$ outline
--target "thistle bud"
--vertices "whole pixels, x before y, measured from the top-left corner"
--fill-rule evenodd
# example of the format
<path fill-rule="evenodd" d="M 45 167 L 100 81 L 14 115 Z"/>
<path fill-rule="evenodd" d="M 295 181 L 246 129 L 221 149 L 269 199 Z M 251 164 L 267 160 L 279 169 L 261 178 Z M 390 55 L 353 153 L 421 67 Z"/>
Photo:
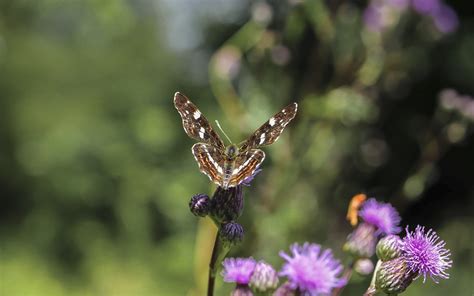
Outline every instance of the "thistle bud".
<path fill-rule="evenodd" d="M 264 292 L 273 291 L 277 286 L 279 281 L 277 273 L 273 267 L 267 263 L 263 261 L 259 261 L 256 265 L 252 276 L 250 282 L 250 286 L 258 292 Z"/>
<path fill-rule="evenodd" d="M 239 224 L 233 221 L 224 224 L 222 224 L 220 232 L 221 233 L 220 237 L 222 241 L 226 243 L 231 243 L 229 244 L 234 245 L 241 241 L 242 241 L 244 235 L 244 231 L 243 227 Z"/>
<path fill-rule="evenodd" d="M 242 188 L 240 185 L 235 187 L 231 187 L 227 189 L 223 189 L 222 187 L 218 187 L 215 192 L 212 199 L 212 204 L 210 213 L 212 217 L 218 224 L 223 223 L 230 221 L 236 220 L 241 214 L 243 209 L 243 195 Z"/>
<path fill-rule="evenodd" d="M 380 240 L 377 245 L 376 248 L 376 252 L 377 256 L 380 260 L 384 262 L 398 257 L 402 254 L 402 240 L 396 235 L 388 235 Z"/>
<path fill-rule="evenodd" d="M 374 270 L 374 266 L 373 262 L 370 259 L 366 258 L 362 258 L 364 259 L 359 259 L 355 262 L 354 266 L 354 270 L 359 274 L 362 275 L 366 275 L 370 274 Z"/>
<path fill-rule="evenodd" d="M 375 247 L 377 239 L 375 226 L 367 223 L 360 223 L 357 227 L 348 237 L 346 242 L 343 247 L 344 251 L 349 253 L 353 256 L 357 258 L 368 258 L 372 256 L 375 252 Z"/>
<path fill-rule="evenodd" d="M 210 208 L 210 199 L 208 195 L 202 194 L 197 194 L 192 197 L 189 203 L 189 207 L 191 212 L 196 216 L 204 217 L 208 215 Z"/>
<path fill-rule="evenodd" d="M 397 258 L 383 262 L 382 263 L 377 271 L 375 285 L 378 290 L 390 295 L 393 294 L 399 294 L 403 292 L 412 282 L 416 278 L 417 274 L 410 270 L 402 256 Z"/>

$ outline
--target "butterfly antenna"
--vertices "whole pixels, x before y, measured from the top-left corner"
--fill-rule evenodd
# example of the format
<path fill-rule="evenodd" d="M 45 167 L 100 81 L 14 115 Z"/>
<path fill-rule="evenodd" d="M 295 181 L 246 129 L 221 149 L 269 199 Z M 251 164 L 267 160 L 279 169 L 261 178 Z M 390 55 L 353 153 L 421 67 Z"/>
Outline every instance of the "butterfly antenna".
<path fill-rule="evenodd" d="M 225 132 L 220 125 L 218 121 L 219 120 L 215 120 L 215 121 L 217 125 L 220 130 L 224 135 L 230 143 L 231 144 L 233 143 Z"/>

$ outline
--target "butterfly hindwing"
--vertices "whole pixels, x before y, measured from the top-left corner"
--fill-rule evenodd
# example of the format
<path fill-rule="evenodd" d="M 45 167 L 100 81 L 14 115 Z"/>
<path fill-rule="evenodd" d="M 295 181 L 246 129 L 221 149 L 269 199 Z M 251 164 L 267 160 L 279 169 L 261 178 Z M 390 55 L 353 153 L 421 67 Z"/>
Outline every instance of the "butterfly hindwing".
<path fill-rule="evenodd" d="M 297 103 L 292 103 L 283 109 L 272 117 L 252 134 L 246 141 L 242 143 L 239 149 L 244 151 L 248 149 L 256 148 L 262 146 L 269 145 L 275 142 L 279 137 L 287 124 L 295 117 L 297 110 Z"/>
<path fill-rule="evenodd" d="M 210 179 L 210 180 L 219 185 L 223 184 L 222 183 L 223 175 L 223 171 L 225 163 L 225 158 L 221 151 L 215 147 L 211 145 L 203 143 L 195 143 L 192 148 L 192 152 L 199 166 L 201 172 L 207 175 Z"/>
<path fill-rule="evenodd" d="M 183 128 L 188 135 L 192 138 L 205 143 L 210 144 L 222 150 L 226 147 L 216 132 L 212 128 L 209 122 L 200 111 L 187 97 L 180 93 L 176 91 L 174 98 L 174 103 L 175 107 L 178 111 L 182 119 Z"/>
<path fill-rule="evenodd" d="M 256 149 L 249 149 L 251 150 L 244 151 L 239 154 L 235 160 L 234 164 L 234 168 L 228 186 L 231 187 L 236 186 L 240 184 L 247 178 L 254 174 L 255 170 L 258 168 L 265 158 L 265 154 L 262 150 Z"/>

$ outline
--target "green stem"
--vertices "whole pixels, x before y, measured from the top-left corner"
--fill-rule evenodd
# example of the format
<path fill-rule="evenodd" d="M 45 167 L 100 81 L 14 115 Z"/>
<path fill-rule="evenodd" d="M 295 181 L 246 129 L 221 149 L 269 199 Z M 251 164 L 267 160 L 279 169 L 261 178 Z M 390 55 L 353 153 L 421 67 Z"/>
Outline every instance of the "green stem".
<path fill-rule="evenodd" d="M 220 230 L 219 229 L 216 235 L 216 236 L 214 245 L 210 261 L 209 268 L 208 285 L 207 296 L 213 296 L 214 292 L 214 288 L 216 272 L 216 264 L 218 255 L 219 241 Z"/>
<path fill-rule="evenodd" d="M 232 245 L 228 243 L 223 242 L 220 238 L 220 228 L 217 233 L 211 257 L 209 266 L 208 285 L 207 296 L 214 296 L 214 291 L 215 279 L 218 269 L 218 267 L 230 250 Z"/>
<path fill-rule="evenodd" d="M 371 296 L 375 295 L 376 291 L 375 283 L 376 279 L 376 275 L 382 263 L 381 259 L 380 261 L 379 259 L 374 269 L 372 279 L 370 285 L 367 290 L 364 294 L 363 296 Z"/>

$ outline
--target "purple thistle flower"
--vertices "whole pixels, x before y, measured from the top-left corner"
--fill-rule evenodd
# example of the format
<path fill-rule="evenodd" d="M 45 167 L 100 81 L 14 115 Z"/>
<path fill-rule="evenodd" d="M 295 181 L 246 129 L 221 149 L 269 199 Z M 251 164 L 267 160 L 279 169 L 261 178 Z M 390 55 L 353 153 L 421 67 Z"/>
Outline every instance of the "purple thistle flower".
<path fill-rule="evenodd" d="M 221 274 L 223 277 L 225 282 L 234 282 L 238 284 L 244 285 L 248 285 L 256 265 L 256 261 L 252 258 L 228 258 L 223 261 L 222 266 L 223 264 L 223 269 Z"/>
<path fill-rule="evenodd" d="M 321 294 L 329 294 L 333 288 L 340 287 L 346 284 L 347 281 L 337 277 L 342 272 L 343 267 L 339 261 L 333 257 L 331 249 L 322 250 L 321 246 L 317 244 L 304 243 L 302 246 L 295 243 L 290 248 L 291 256 L 281 251 L 279 255 L 287 261 L 283 266 L 279 274 L 281 276 L 287 276 L 290 289 L 306 293 L 305 295 L 315 296 Z"/>
<path fill-rule="evenodd" d="M 388 203 L 377 202 L 373 197 L 365 202 L 362 208 L 359 212 L 359 216 L 367 223 L 373 225 L 377 228 L 377 234 L 394 234 L 399 233 L 401 229 L 398 225 L 400 223 L 401 219 L 398 213 L 395 208 Z"/>
<path fill-rule="evenodd" d="M 410 269 L 411 270 L 419 275 L 423 275 L 423 282 L 425 282 L 427 276 L 430 276 L 435 283 L 438 283 L 437 278 L 449 279 L 449 274 L 445 271 L 452 266 L 452 260 L 450 260 L 450 251 L 444 248 L 446 243 L 430 228 L 425 234 L 425 228 L 418 225 L 414 231 L 410 232 L 408 226 L 406 229 L 407 234 L 403 241 L 403 256 L 405 261 Z"/>

